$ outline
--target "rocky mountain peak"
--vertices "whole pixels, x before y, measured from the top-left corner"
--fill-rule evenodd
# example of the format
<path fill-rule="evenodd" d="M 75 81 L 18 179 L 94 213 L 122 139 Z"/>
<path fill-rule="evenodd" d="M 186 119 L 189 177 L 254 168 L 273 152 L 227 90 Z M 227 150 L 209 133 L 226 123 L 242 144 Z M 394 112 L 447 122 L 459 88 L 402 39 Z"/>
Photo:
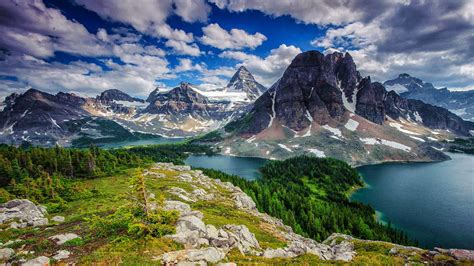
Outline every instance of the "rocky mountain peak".
<path fill-rule="evenodd" d="M 257 82 L 251 73 L 242 65 L 233 76 L 229 82 L 226 87 L 227 91 L 241 91 L 246 92 L 248 99 L 252 101 L 258 98 L 266 89 L 264 86 Z"/>

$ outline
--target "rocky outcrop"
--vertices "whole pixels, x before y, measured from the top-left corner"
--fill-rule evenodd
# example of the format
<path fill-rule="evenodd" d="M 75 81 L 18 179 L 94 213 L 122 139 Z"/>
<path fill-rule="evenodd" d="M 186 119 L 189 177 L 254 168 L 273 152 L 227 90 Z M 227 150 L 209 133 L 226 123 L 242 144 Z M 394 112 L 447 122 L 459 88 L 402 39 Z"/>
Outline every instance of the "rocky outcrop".
<path fill-rule="evenodd" d="M 40 266 L 49 265 L 50 261 L 49 257 L 41 256 L 27 261 L 26 262 L 21 264 L 23 266 Z"/>
<path fill-rule="evenodd" d="M 118 101 L 137 102 L 143 103 L 146 102 L 142 99 L 136 98 L 131 96 L 126 93 L 116 89 L 110 89 L 102 92 L 97 98 L 99 101 L 107 103 L 108 102 Z"/>
<path fill-rule="evenodd" d="M 225 197 L 233 200 L 235 208 L 246 212 L 267 223 L 278 230 L 278 235 L 288 242 L 288 247 L 276 249 L 262 249 L 258 240 L 246 225 L 228 224 L 218 228 L 211 224 L 204 224 L 202 213 L 194 210 L 186 203 L 174 200 L 165 201 L 164 208 L 168 210 L 176 210 L 180 212 L 180 216 L 177 222 L 175 234 L 165 236 L 185 246 L 185 250 L 166 253 L 157 258 L 166 264 L 180 263 L 214 263 L 223 259 L 230 250 L 237 249 L 243 254 L 262 256 L 266 258 L 291 258 L 309 253 L 319 256 L 322 260 L 337 260 L 350 261 L 355 254 L 353 245 L 348 242 L 322 244 L 294 233 L 290 227 L 284 225 L 281 220 L 259 212 L 256 208 L 255 202 L 239 188 L 228 182 L 210 179 L 199 171 L 194 171 L 187 168 L 185 173 L 181 173 L 175 177 L 181 182 L 185 182 L 192 185 L 198 184 L 209 189 L 209 191 L 200 188 L 208 194 L 216 194 L 210 190 L 223 189 L 231 194 Z M 163 163 L 158 163 L 152 169 L 166 169 L 171 170 L 181 166 Z M 188 202 L 195 202 L 199 200 L 212 200 L 199 197 L 197 193 L 189 193 L 183 189 L 187 194 Z M 216 198 L 222 197 L 217 194 Z M 221 259 L 215 261 L 216 257 Z"/>
<path fill-rule="evenodd" d="M 46 208 L 42 206 L 37 206 L 29 200 L 25 199 L 15 199 L 0 205 L 0 225 L 8 222 L 12 222 L 11 224 L 13 228 L 20 228 L 28 226 L 42 226 L 48 224 L 48 219 L 44 217 L 46 213 Z"/>

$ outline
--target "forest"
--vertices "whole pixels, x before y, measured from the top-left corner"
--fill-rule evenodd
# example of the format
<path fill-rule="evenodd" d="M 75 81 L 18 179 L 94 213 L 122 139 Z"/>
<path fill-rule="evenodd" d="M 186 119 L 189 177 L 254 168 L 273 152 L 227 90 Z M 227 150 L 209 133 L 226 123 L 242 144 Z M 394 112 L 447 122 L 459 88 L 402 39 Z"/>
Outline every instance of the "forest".
<path fill-rule="evenodd" d="M 329 158 L 320 158 L 301 156 L 281 161 L 272 161 L 264 165 L 261 170 L 262 178 L 254 181 L 250 181 L 234 175 L 229 175 L 219 171 L 210 169 L 202 169 L 207 176 L 230 182 L 239 187 L 254 199 L 259 210 L 281 219 L 298 233 L 312 238 L 319 241 L 326 239 L 331 233 L 336 232 L 347 234 L 364 239 L 388 241 L 408 245 L 416 245 L 417 243 L 409 239 L 403 232 L 377 222 L 375 218 L 375 210 L 369 206 L 356 202 L 349 201 L 348 194 L 353 188 L 364 185 L 357 171 L 344 162 Z"/>
<path fill-rule="evenodd" d="M 50 200 L 59 201 L 73 199 L 87 192 L 76 180 L 96 178 L 104 176 L 109 176 L 130 168 L 143 167 L 154 162 L 172 162 L 176 164 L 184 164 L 183 160 L 191 153 L 211 153 L 210 147 L 206 146 L 187 144 L 164 144 L 139 147 L 104 150 L 92 145 L 86 149 L 64 148 L 57 146 L 53 148 L 31 147 L 17 147 L 6 145 L 0 145 L 0 203 L 6 201 L 14 196 L 28 198 L 34 201 L 43 203 Z"/>

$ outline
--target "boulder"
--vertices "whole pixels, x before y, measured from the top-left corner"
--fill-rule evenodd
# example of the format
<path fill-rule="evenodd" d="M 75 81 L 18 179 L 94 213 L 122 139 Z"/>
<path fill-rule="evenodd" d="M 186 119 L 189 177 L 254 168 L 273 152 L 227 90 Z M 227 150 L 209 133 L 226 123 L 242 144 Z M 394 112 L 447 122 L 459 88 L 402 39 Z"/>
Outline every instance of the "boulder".
<path fill-rule="evenodd" d="M 181 215 L 188 213 L 192 210 L 191 209 L 189 205 L 180 201 L 176 201 L 168 200 L 170 201 L 165 201 L 164 205 L 164 209 L 167 210 L 174 210 L 178 211 Z"/>
<path fill-rule="evenodd" d="M 50 264 L 50 260 L 49 258 L 44 256 L 41 256 L 34 259 L 29 260 L 22 264 L 20 265 L 25 266 L 43 266 L 48 265 Z"/>
<path fill-rule="evenodd" d="M 77 234 L 71 233 L 67 233 L 65 234 L 61 234 L 55 235 L 49 238 L 50 239 L 56 242 L 57 245 L 61 245 L 68 241 L 73 239 L 80 238 Z"/>
<path fill-rule="evenodd" d="M 69 251 L 65 250 L 61 250 L 57 251 L 55 255 L 53 257 L 54 260 L 58 261 L 63 260 L 69 258 L 69 257 L 71 253 Z"/>
<path fill-rule="evenodd" d="M 176 264 L 180 262 L 203 263 L 216 263 L 225 258 L 226 253 L 220 249 L 212 247 L 208 248 L 198 249 L 188 249 L 177 251 L 169 252 L 164 254 L 160 256 L 160 258 L 163 264 L 170 265 Z"/>
<path fill-rule="evenodd" d="M 256 249 L 260 249 L 260 246 L 254 234 L 250 232 L 248 228 L 244 225 L 225 225 L 223 228 L 226 230 L 229 236 L 229 241 L 234 244 L 229 247 L 237 247 L 240 252 L 245 254 L 250 253 Z"/>
<path fill-rule="evenodd" d="M 45 207 L 41 206 L 37 206 L 29 200 L 25 199 L 15 199 L 0 205 L 0 224 L 6 223 L 6 222 L 17 219 L 21 222 L 25 222 L 29 225 L 38 226 L 47 224 L 47 219 L 43 217 L 46 213 Z"/>
<path fill-rule="evenodd" d="M 246 194 L 242 192 L 237 192 L 239 193 L 235 193 L 234 198 L 235 204 L 237 208 L 241 209 L 256 210 L 256 205 L 252 198 L 250 197 Z"/>
<path fill-rule="evenodd" d="M 207 231 L 206 237 L 209 239 L 218 238 L 218 232 L 217 228 L 213 225 L 206 225 L 206 233 Z"/>
<path fill-rule="evenodd" d="M 15 254 L 14 250 L 10 248 L 3 248 L 1 249 L 0 250 L 0 260 L 3 259 L 7 259 L 11 257 Z"/>
<path fill-rule="evenodd" d="M 65 221 L 65 218 L 62 216 L 55 216 L 50 219 L 55 222 L 61 223 Z"/>

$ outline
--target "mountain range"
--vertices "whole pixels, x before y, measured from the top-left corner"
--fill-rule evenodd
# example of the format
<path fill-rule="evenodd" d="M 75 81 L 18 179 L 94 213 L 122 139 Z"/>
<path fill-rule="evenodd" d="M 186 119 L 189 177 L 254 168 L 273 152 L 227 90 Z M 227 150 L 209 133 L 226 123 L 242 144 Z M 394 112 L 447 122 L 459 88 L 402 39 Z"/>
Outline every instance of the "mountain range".
<path fill-rule="evenodd" d="M 244 67 L 239 68 L 224 88 L 212 90 L 204 90 L 184 81 L 172 89 L 157 88 L 144 100 L 114 89 L 105 91 L 95 98 L 88 98 L 61 92 L 55 95 L 31 89 L 22 94 L 14 93 L 5 99 L 0 116 L 0 142 L 14 144 L 28 143 L 51 146 L 57 144 L 67 146 L 81 139 L 96 141 L 107 139 L 112 141 L 117 135 L 138 138 L 155 136 L 176 137 L 196 136 L 215 130 L 220 137 L 212 144 L 221 149 L 223 153 L 231 155 L 255 156 L 273 159 L 282 159 L 297 155 L 310 153 L 320 157 L 330 156 L 356 164 L 374 163 L 382 161 L 426 161 L 446 159 L 445 155 L 438 151 L 440 145 L 436 142 L 458 136 L 469 136 L 474 127 L 474 123 L 466 121 L 444 108 L 428 104 L 404 93 L 417 91 L 416 86 L 429 87 L 428 83 L 424 83 L 405 74 L 383 84 L 371 81 L 370 77 L 362 77 L 349 53 L 334 53 L 325 55 L 317 51 L 309 51 L 297 55 L 279 80 L 268 89 L 258 83 L 249 71 Z"/>
<path fill-rule="evenodd" d="M 466 120 L 474 121 L 474 90 L 466 91 L 451 91 L 446 88 L 437 89 L 431 83 L 425 82 L 420 79 L 413 77 L 405 73 L 399 75 L 396 79 L 388 80 L 383 83 L 387 90 L 393 90 L 403 97 L 411 99 L 416 99 L 437 106 L 445 108 Z"/>

